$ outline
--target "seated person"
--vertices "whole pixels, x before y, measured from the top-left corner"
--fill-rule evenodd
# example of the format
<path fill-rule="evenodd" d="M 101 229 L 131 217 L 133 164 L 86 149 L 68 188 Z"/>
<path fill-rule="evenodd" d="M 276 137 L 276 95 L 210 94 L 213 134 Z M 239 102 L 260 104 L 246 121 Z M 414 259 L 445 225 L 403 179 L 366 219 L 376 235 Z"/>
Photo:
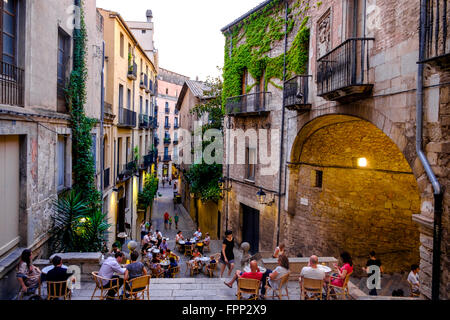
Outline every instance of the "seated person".
<path fill-rule="evenodd" d="M 411 285 L 412 291 L 417 294 L 420 293 L 419 287 L 420 289 L 419 274 L 420 269 L 419 266 L 417 264 L 413 264 L 411 267 L 411 271 L 408 276 L 407 280 Z"/>
<path fill-rule="evenodd" d="M 170 269 L 177 267 L 178 265 L 178 264 L 175 258 L 174 257 L 170 257 L 169 260 L 170 262 L 169 267 L 167 271 L 165 271 L 165 273 L 167 277 L 171 277 L 172 276 L 171 272 L 173 271 Z"/>
<path fill-rule="evenodd" d="M 151 238 L 151 234 L 150 232 L 146 232 L 146 233 L 143 237 L 141 243 L 142 247 L 143 246 L 146 244 L 148 245 L 150 242 Z"/>
<path fill-rule="evenodd" d="M 164 272 L 159 262 L 159 261 L 155 255 L 152 260 L 150 266 L 151 271 L 152 269 L 152 273 L 158 275 Z"/>
<path fill-rule="evenodd" d="M 268 279 L 268 285 L 275 290 L 278 289 L 281 282 L 281 277 L 288 273 L 289 271 L 289 261 L 286 255 L 279 255 L 278 260 L 278 266 L 269 274 Z"/>
<path fill-rule="evenodd" d="M 52 260 L 52 264 L 54 265 L 54 268 L 49 271 L 45 277 L 46 282 L 60 282 L 65 281 L 70 278 L 73 274 L 74 273 L 68 273 L 67 269 L 62 267 L 63 263 L 62 259 L 58 255 L 54 256 Z M 59 289 L 60 284 L 56 284 L 58 285 L 48 287 L 48 290 L 51 290 L 50 295 L 55 295 L 55 294 L 60 292 L 60 287 Z M 63 284 L 63 288 L 62 292 L 66 291 L 67 293 L 67 284 Z M 75 280 L 75 278 L 73 278 L 73 283 Z M 53 290 L 57 290 L 54 293 Z"/>
<path fill-rule="evenodd" d="M 143 245 L 141 249 L 141 253 L 142 257 L 145 257 L 146 256 L 148 251 L 147 251 L 149 248 L 149 243 L 147 243 Z"/>
<path fill-rule="evenodd" d="M 272 257 L 274 258 L 278 258 L 280 254 L 281 255 L 285 254 L 285 245 L 286 244 L 282 243 L 277 247 L 275 249 Z"/>
<path fill-rule="evenodd" d="M 166 252 L 168 249 L 168 245 L 165 238 L 164 239 L 163 238 L 160 246 L 160 250 L 163 250 L 161 251 Z"/>
<path fill-rule="evenodd" d="M 320 268 L 318 266 L 318 258 L 316 255 L 312 255 L 310 258 L 308 266 L 303 267 L 300 274 L 299 283 L 301 289 L 303 279 L 305 279 L 324 280 L 326 275 L 324 271 Z"/>
<path fill-rule="evenodd" d="M 161 235 L 159 233 L 157 236 L 157 243 L 156 245 L 159 249 L 163 240 Z"/>
<path fill-rule="evenodd" d="M 194 248 L 192 255 L 193 266 L 196 268 L 200 268 L 201 266 L 201 261 L 197 259 L 197 260 L 194 258 L 201 258 L 202 256 L 203 255 L 199 252 L 198 248 Z"/>
<path fill-rule="evenodd" d="M 215 256 L 210 256 L 210 260 L 208 265 L 206 265 L 205 270 L 206 273 L 208 274 L 211 268 L 211 264 L 217 264 L 216 259 L 215 261 Z"/>
<path fill-rule="evenodd" d="M 336 274 L 332 277 L 331 284 L 338 287 L 343 287 L 344 283 L 345 280 L 347 275 L 353 272 L 353 265 L 351 257 L 349 253 L 347 252 L 342 252 L 340 257 L 343 263 L 343 265 L 340 269 L 336 263 L 334 267 L 335 267 L 337 274 Z"/>
<path fill-rule="evenodd" d="M 137 262 L 137 260 L 139 256 L 137 252 L 133 251 L 130 255 L 131 263 L 126 266 L 126 270 L 124 274 L 124 280 L 126 281 L 143 276 L 143 275 L 147 275 L 147 271 L 145 268 L 143 263 L 139 262 Z M 126 288 L 127 292 L 131 290 L 128 283 L 127 283 Z M 136 288 L 133 290 L 138 291 L 139 291 L 143 288 Z"/>
<path fill-rule="evenodd" d="M 41 273 L 40 269 L 32 264 L 32 252 L 28 249 L 23 249 L 21 256 L 20 261 L 17 268 L 17 272 L 16 276 L 22 288 L 22 291 L 26 294 L 33 294 L 39 286 L 40 282 L 40 277 Z"/>
<path fill-rule="evenodd" d="M 184 241 L 184 238 L 182 234 L 182 231 L 178 231 L 176 235 L 176 238 L 175 238 L 177 245 L 181 239 L 182 240 Z"/>
<path fill-rule="evenodd" d="M 262 279 L 263 273 L 259 271 L 259 268 L 256 260 L 252 260 L 250 263 L 250 267 L 251 271 L 249 272 L 243 272 L 239 270 L 237 270 L 233 278 L 228 282 L 225 281 L 224 284 L 228 286 L 230 288 L 232 288 L 234 282 L 239 278 L 253 279 L 260 280 Z"/>
<path fill-rule="evenodd" d="M 205 235 L 205 237 L 203 241 L 204 245 L 207 246 L 210 244 L 210 237 L 208 231 Z"/>
<path fill-rule="evenodd" d="M 194 238 L 196 241 L 201 240 L 202 234 L 200 230 L 200 229 L 199 227 L 195 233 L 194 231 Z"/>
<path fill-rule="evenodd" d="M 178 262 L 180 258 L 169 249 L 167 249 L 166 254 L 166 258 L 170 258 L 169 259 L 172 257 Z"/>
<path fill-rule="evenodd" d="M 121 252 L 116 252 L 114 257 L 109 257 L 103 262 L 97 276 L 99 276 L 106 279 L 102 280 L 103 286 L 114 286 L 118 284 L 119 289 L 123 284 L 124 280 L 117 275 L 113 275 L 116 273 L 123 275 L 127 269 L 121 267 L 120 265 L 124 258 L 124 254 Z M 113 296 L 116 294 L 115 290 L 111 289 L 107 292 L 109 297 Z"/>

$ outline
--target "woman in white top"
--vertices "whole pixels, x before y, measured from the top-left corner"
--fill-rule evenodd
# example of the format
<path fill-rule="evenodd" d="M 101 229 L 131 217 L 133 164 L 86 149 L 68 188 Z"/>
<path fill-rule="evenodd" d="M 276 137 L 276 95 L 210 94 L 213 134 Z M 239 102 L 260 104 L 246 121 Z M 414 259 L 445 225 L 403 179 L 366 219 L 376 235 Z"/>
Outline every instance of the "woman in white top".
<path fill-rule="evenodd" d="M 284 255 L 285 253 L 285 245 L 286 244 L 282 243 L 277 247 L 276 247 L 274 252 L 273 254 L 273 258 L 277 258 L 281 255 Z"/>
<path fill-rule="evenodd" d="M 182 234 L 182 231 L 178 231 L 177 235 L 176 233 L 176 237 L 175 240 L 176 238 L 176 243 L 179 243 L 180 240 L 184 240 L 184 238 Z"/>
<path fill-rule="evenodd" d="M 269 274 L 269 278 L 268 282 L 269 286 L 276 290 L 277 288 L 278 290 L 281 281 L 281 277 L 288 273 L 289 271 L 289 261 L 286 255 L 280 255 L 278 258 L 278 266 Z"/>

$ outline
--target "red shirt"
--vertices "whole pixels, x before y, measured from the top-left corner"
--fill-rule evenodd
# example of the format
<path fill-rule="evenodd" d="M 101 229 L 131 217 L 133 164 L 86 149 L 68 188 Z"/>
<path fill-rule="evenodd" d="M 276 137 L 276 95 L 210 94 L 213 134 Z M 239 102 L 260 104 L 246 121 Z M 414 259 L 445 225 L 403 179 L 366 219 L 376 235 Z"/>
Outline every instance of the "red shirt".
<path fill-rule="evenodd" d="M 263 273 L 261 272 L 244 272 L 241 277 L 243 278 L 252 279 L 261 280 L 263 275 Z"/>
<path fill-rule="evenodd" d="M 169 214 L 166 212 L 164 215 L 164 220 L 168 220 L 169 218 Z"/>

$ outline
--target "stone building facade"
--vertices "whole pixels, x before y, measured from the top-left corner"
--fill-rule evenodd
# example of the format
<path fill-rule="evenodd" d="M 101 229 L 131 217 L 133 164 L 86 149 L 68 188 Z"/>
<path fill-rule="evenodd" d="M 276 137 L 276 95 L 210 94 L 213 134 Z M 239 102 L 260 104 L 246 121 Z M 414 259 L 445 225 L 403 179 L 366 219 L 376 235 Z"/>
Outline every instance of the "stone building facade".
<path fill-rule="evenodd" d="M 228 126 L 233 129 L 268 129 L 284 133 L 269 143 L 269 153 L 281 153 L 281 174 L 261 174 L 265 167 L 260 152 L 257 163 L 253 168 L 249 160 L 261 142 L 261 134 L 251 137 L 240 151 L 234 142 L 234 154 L 245 151 L 245 163 L 223 166 L 229 189 L 224 200 L 223 216 L 224 227 L 233 229 L 238 241 L 248 241 L 260 251 L 272 251 L 279 242 L 285 242 L 290 256 L 317 254 L 323 256 L 337 256 L 345 249 L 353 256 L 356 275 L 360 275 L 369 251 L 375 250 L 383 262 L 386 272 L 409 272 L 408 267 L 414 263 L 421 264 L 421 293 L 431 299 L 433 269 L 433 226 L 436 208 L 443 207 L 440 255 L 440 299 L 448 299 L 449 285 L 448 235 L 449 221 L 449 137 L 448 106 L 449 102 L 448 67 L 449 40 L 440 35 L 437 45 L 443 48 L 439 53 L 431 53 L 433 47 L 427 47 L 427 61 L 419 53 L 420 1 L 327 1 L 267 1 L 222 29 L 226 39 L 225 54 L 231 57 L 246 40 L 239 24 L 250 23 L 254 17 L 266 13 L 265 8 L 275 5 L 274 15 L 283 20 L 288 7 L 289 31 L 285 46 L 283 37 L 271 41 L 267 57 L 276 58 L 297 45 L 296 36 L 304 25 L 310 30 L 305 74 L 290 73 L 293 65 L 288 54 L 286 83 L 274 76 L 262 91 L 259 79 L 254 79 L 243 67 L 240 71 L 244 82 L 241 98 L 227 99 Z M 442 202 L 434 195 L 435 190 L 416 150 L 417 119 L 416 112 L 420 105 L 423 89 L 423 151 L 442 189 Z M 250 107 L 250 95 L 262 97 L 267 91 L 271 98 Z M 256 192 L 262 189 L 266 194 L 265 205 L 257 201 Z M 230 153 L 231 138 L 226 136 L 225 161 Z M 424 65 L 423 88 L 418 85 L 420 76 L 420 64 Z"/>
<path fill-rule="evenodd" d="M 66 190 L 70 189 L 72 185 L 71 133 L 68 110 L 65 101 L 63 88 L 67 85 L 72 66 L 71 62 L 73 42 L 73 0 L 25 1 L 1 1 L 0 13 L 5 19 L 0 31 L 3 37 L 0 60 L 0 189 L 1 196 L 0 226 L 0 299 L 12 298 L 18 291 L 18 283 L 15 276 L 15 269 L 22 250 L 29 247 L 33 252 L 33 257 L 47 257 L 49 253 L 47 245 L 52 224 L 53 202 Z M 102 25 L 96 10 L 95 1 L 87 1 L 84 10 L 88 34 L 87 53 L 87 69 L 88 67 L 86 114 L 95 119 L 100 119 L 101 61 L 101 43 L 103 36 Z M 99 124 L 93 130 L 93 148 L 98 156 Z"/>
<path fill-rule="evenodd" d="M 173 166 L 174 157 L 178 152 L 178 130 L 180 123 L 179 111 L 175 106 L 182 89 L 183 85 L 190 78 L 159 67 L 158 80 L 157 107 L 157 120 L 158 126 L 157 130 L 158 142 L 158 176 L 166 179 L 176 179 L 176 170 Z"/>

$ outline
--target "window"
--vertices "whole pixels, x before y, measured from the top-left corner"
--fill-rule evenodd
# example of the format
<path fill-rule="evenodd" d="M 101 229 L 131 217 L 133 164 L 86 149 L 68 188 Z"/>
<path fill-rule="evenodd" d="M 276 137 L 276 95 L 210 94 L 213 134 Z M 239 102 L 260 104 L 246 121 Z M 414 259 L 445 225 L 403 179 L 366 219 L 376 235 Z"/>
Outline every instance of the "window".
<path fill-rule="evenodd" d="M 131 159 L 131 150 L 130 137 L 127 137 L 126 140 L 126 161 L 124 162 L 128 163 L 129 159 Z"/>
<path fill-rule="evenodd" d="M 175 117 L 174 120 L 174 126 L 177 127 L 178 127 L 178 117 Z"/>
<path fill-rule="evenodd" d="M 165 118 L 165 126 L 168 126 L 169 124 L 169 118 L 167 115 Z"/>
<path fill-rule="evenodd" d="M 129 89 L 127 89 L 127 107 L 130 111 L 131 109 L 131 90 Z"/>
<path fill-rule="evenodd" d="M 142 34 L 145 34 L 146 32 L 146 30 L 144 28 L 142 31 Z"/>
<path fill-rule="evenodd" d="M 119 84 L 119 108 L 123 108 L 123 92 L 124 88 L 123 85 Z"/>
<path fill-rule="evenodd" d="M 241 92 L 243 95 L 246 94 L 246 90 L 248 89 L 246 89 L 248 82 L 248 73 L 247 69 L 244 69 L 242 77 L 242 84 L 241 82 L 242 88 Z"/>
<path fill-rule="evenodd" d="M 57 167 L 58 165 L 57 172 L 57 190 L 60 191 L 64 189 L 66 185 L 65 173 L 66 169 L 66 138 L 63 136 L 58 136 L 57 149 Z"/>
<path fill-rule="evenodd" d="M 167 158 L 168 156 L 168 147 L 164 147 L 164 157 Z"/>
<path fill-rule="evenodd" d="M 314 170 L 315 174 L 315 176 L 314 187 L 321 188 L 322 188 L 323 178 L 323 171 L 319 170 Z"/>
<path fill-rule="evenodd" d="M 143 97 L 142 96 L 138 97 L 140 98 L 140 114 L 143 114 Z"/>
<path fill-rule="evenodd" d="M 16 65 L 16 30 L 17 26 L 16 15 L 16 10 L 17 4 L 15 0 L 4 1 L 0 1 L 0 53 L 3 61 L 12 65 Z"/>
<path fill-rule="evenodd" d="M 169 108 L 169 103 L 167 102 L 165 102 L 165 107 L 168 108 Z"/>
<path fill-rule="evenodd" d="M 168 95 L 168 88 L 166 88 L 166 95 Z"/>
<path fill-rule="evenodd" d="M 97 161 L 96 154 L 96 134 L 92 134 L 92 139 L 91 152 L 93 159 L 94 165 L 94 169 L 96 173 L 96 163 L 97 165 L 96 159 Z"/>
<path fill-rule="evenodd" d="M 70 48 L 70 36 L 61 29 L 58 29 L 58 42 L 57 65 L 57 106 L 59 112 L 65 112 L 66 110 L 65 88 L 67 83 L 69 62 Z"/>
<path fill-rule="evenodd" d="M 149 108 L 148 110 L 149 106 L 149 102 L 147 98 L 146 100 L 146 104 L 145 108 L 146 112 L 144 113 L 147 115 L 149 115 Z"/>
<path fill-rule="evenodd" d="M 247 147 L 246 150 L 246 171 L 245 178 L 248 180 L 254 181 L 255 180 L 256 162 L 256 149 Z"/>
<path fill-rule="evenodd" d="M 120 34 L 120 55 L 123 59 L 124 57 L 124 36 L 121 32 Z"/>

